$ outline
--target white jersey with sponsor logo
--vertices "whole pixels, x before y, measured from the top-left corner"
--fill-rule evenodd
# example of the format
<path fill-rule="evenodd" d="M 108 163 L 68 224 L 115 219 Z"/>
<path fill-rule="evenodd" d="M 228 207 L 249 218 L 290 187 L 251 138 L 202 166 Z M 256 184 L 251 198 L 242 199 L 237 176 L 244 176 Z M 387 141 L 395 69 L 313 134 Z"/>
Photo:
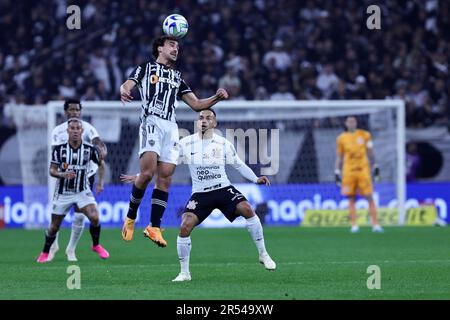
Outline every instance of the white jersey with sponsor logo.
<path fill-rule="evenodd" d="M 52 131 L 51 145 L 53 147 L 57 145 L 63 144 L 68 142 L 68 134 L 67 130 L 68 126 L 67 120 L 61 124 L 55 127 Z M 83 120 L 81 120 L 83 128 L 83 133 L 82 140 L 89 143 L 92 143 L 93 139 L 99 137 L 97 130 L 89 123 Z M 88 173 L 88 177 L 90 177 L 96 173 L 98 169 L 98 165 L 91 161 L 90 165 L 90 169 Z"/>
<path fill-rule="evenodd" d="M 180 155 L 179 164 L 188 164 L 190 171 L 192 182 L 192 193 L 201 192 L 206 192 L 225 187 L 231 185 L 225 170 L 225 165 L 230 165 L 237 169 L 246 179 L 256 183 L 258 178 L 248 166 L 239 158 L 233 145 L 227 139 L 215 134 L 209 139 L 202 139 L 197 132 L 180 140 Z"/>

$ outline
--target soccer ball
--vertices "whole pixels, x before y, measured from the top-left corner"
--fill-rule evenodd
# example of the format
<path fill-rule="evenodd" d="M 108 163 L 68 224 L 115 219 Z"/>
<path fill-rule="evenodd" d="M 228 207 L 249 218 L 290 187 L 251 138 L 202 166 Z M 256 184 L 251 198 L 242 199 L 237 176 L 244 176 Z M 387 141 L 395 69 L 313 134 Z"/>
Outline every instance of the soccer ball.
<path fill-rule="evenodd" d="M 186 18 L 181 15 L 177 14 L 174 14 L 167 16 L 163 23 L 163 30 L 166 35 L 168 35 L 173 36 L 177 38 L 181 38 L 185 36 L 187 34 L 189 26 L 187 21 Z"/>

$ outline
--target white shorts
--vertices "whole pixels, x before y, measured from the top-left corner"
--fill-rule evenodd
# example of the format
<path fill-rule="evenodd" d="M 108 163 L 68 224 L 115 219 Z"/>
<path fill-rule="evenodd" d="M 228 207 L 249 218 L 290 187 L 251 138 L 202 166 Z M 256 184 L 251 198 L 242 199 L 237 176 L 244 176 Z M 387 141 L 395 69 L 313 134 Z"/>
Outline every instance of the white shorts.
<path fill-rule="evenodd" d="M 179 152 L 179 135 L 177 123 L 165 120 L 153 115 L 150 115 L 142 119 L 139 136 L 140 140 L 139 157 L 141 157 L 144 152 L 152 151 L 158 154 L 158 161 L 175 164 L 175 166 L 178 162 Z"/>
<path fill-rule="evenodd" d="M 73 195 L 67 195 L 55 194 L 53 200 L 53 208 L 52 213 L 59 215 L 66 215 L 73 205 L 77 205 L 80 209 L 90 204 L 97 204 L 95 199 L 91 190 L 88 189 Z"/>

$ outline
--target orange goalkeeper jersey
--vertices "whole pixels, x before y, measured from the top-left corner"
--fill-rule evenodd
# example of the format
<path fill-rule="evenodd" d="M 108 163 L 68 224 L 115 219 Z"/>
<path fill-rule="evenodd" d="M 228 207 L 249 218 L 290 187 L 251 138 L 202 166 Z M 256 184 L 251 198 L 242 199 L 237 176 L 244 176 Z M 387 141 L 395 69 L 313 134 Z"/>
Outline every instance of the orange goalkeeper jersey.
<path fill-rule="evenodd" d="M 343 157 L 343 177 L 347 174 L 356 173 L 361 173 L 370 174 L 370 169 L 368 157 L 366 148 L 369 142 L 371 144 L 372 139 L 371 134 L 367 131 L 358 129 L 354 132 L 345 132 L 341 134 L 337 137 L 337 153 Z"/>

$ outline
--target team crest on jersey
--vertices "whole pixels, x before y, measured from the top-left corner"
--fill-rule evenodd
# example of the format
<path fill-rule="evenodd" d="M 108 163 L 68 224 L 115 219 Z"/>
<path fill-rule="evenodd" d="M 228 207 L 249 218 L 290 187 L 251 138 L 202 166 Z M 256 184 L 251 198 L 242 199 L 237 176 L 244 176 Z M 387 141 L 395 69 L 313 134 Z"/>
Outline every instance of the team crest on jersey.
<path fill-rule="evenodd" d="M 198 202 L 194 200 L 190 200 L 192 201 L 189 201 L 186 207 L 186 208 L 191 210 L 195 210 L 198 203 Z"/>
<path fill-rule="evenodd" d="M 154 146 L 155 145 L 155 141 L 152 139 L 148 141 L 150 145 L 150 146 Z"/>
<path fill-rule="evenodd" d="M 159 80 L 159 77 L 156 75 L 151 75 L 150 79 L 150 83 L 152 84 L 156 84 Z"/>
<path fill-rule="evenodd" d="M 214 158 L 218 158 L 218 159 L 222 157 L 222 150 L 219 148 L 214 148 L 212 151 L 212 157 Z"/>
<path fill-rule="evenodd" d="M 90 151 L 88 150 L 84 150 L 84 157 L 83 155 L 84 161 L 83 161 L 85 164 L 90 157 Z"/>
<path fill-rule="evenodd" d="M 361 145 L 365 142 L 364 141 L 362 137 L 358 137 L 357 139 L 357 143 L 360 145 Z"/>

